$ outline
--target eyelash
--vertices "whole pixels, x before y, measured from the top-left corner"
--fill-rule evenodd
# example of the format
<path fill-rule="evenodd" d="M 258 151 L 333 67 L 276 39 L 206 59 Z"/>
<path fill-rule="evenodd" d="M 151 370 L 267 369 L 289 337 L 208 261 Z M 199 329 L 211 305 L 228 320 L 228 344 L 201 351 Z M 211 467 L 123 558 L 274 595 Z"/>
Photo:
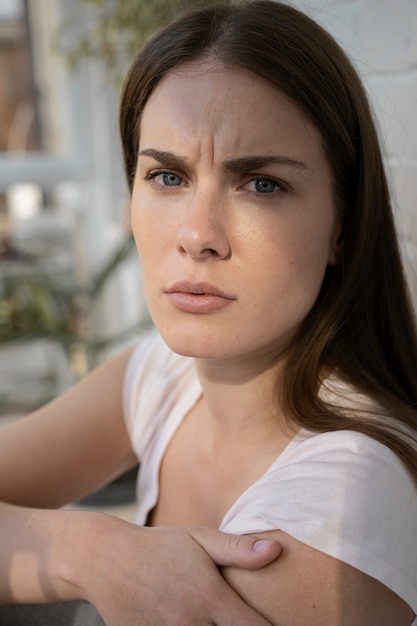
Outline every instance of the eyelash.
<path fill-rule="evenodd" d="M 271 183 L 276 186 L 273 192 L 262 193 L 261 191 L 246 191 L 250 194 L 252 194 L 258 197 L 265 197 L 274 195 L 274 192 L 288 192 L 289 190 L 288 186 L 281 181 L 272 177 L 262 176 L 254 176 L 243 185 L 243 188 L 252 183 L 262 182 Z M 146 175 L 145 179 L 156 186 L 161 190 L 167 190 L 174 187 L 181 186 L 181 182 L 179 185 L 166 185 L 162 183 L 158 183 L 156 179 L 161 176 L 172 176 L 183 181 L 183 177 L 168 170 L 153 170 Z"/>

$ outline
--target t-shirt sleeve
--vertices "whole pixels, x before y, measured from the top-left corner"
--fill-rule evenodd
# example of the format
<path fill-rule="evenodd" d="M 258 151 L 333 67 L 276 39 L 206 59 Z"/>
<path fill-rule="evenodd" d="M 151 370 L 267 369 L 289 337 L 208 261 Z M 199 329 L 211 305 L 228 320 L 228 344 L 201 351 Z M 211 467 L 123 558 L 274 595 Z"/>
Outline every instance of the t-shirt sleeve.
<path fill-rule="evenodd" d="M 417 612 L 417 489 L 411 477 L 396 455 L 380 443 L 362 434 L 349 431 L 339 431 L 310 436 L 289 447 L 271 467 L 267 473 L 241 496 L 223 520 L 221 527 L 225 532 L 246 533 L 280 529 L 307 545 L 344 562 L 379 580 L 402 598 Z"/>
<path fill-rule="evenodd" d="M 159 355 L 162 348 L 158 337 L 153 333 L 148 336 L 142 338 L 132 352 L 125 373 L 123 388 L 123 410 L 125 422 L 129 436 L 132 440 L 134 431 L 138 429 L 137 420 L 138 410 L 142 399 L 141 392 L 146 391 L 150 384 L 152 384 L 152 372 L 155 362 L 159 360 Z M 148 427 L 147 421 L 153 417 L 151 411 L 147 411 L 140 422 L 144 433 Z"/>
<path fill-rule="evenodd" d="M 128 434 L 139 461 L 148 459 L 156 447 L 162 445 L 169 434 L 166 430 L 167 421 L 176 422 L 177 416 L 185 413 L 194 400 L 194 396 L 199 393 L 199 386 L 191 360 L 172 352 L 157 332 L 153 332 L 140 341 L 132 353 L 126 369 L 123 388 L 123 413 Z"/>
<path fill-rule="evenodd" d="M 123 412 L 128 433 L 135 451 L 140 461 L 144 450 L 148 449 L 149 443 L 156 435 L 155 431 L 160 425 L 162 415 L 165 419 L 168 409 L 162 412 L 164 405 L 172 399 L 172 390 L 178 382 L 177 369 L 175 361 L 178 357 L 171 352 L 162 339 L 156 332 L 152 332 L 147 336 L 142 338 L 132 353 L 126 369 L 123 388 Z"/>
<path fill-rule="evenodd" d="M 177 427 L 201 394 L 201 387 L 192 360 L 172 352 L 159 335 L 155 332 L 141 341 L 133 351 L 126 370 L 123 391 L 123 409 L 126 426 L 132 447 L 141 466 L 138 477 L 137 490 L 137 509 L 135 520 L 137 524 L 145 524 L 149 513 L 156 504 L 159 488 L 159 467 L 165 450 Z"/>

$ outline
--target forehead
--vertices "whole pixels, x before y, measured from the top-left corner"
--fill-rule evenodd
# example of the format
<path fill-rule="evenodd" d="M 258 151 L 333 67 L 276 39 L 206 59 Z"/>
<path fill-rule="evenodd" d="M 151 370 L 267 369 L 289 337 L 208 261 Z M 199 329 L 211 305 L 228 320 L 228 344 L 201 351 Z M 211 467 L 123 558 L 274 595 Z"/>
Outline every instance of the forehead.
<path fill-rule="evenodd" d="M 140 129 L 140 148 L 144 149 L 144 143 L 157 141 L 165 144 L 180 141 L 185 145 L 195 144 L 196 140 L 208 142 L 234 155 L 239 152 L 256 151 L 260 153 L 276 152 L 278 142 L 282 150 L 301 150 L 311 148 L 315 151 L 320 151 L 321 141 L 320 134 L 298 105 L 283 92 L 249 70 L 228 67 L 218 62 L 210 61 L 197 61 L 181 65 L 168 73 L 155 88 L 143 110 Z"/>

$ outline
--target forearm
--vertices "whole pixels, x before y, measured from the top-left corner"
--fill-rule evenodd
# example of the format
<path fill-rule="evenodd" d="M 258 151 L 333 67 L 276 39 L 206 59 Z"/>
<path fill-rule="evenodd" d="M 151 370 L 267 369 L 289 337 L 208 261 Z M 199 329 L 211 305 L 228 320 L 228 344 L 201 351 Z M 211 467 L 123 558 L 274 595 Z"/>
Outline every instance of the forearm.
<path fill-rule="evenodd" d="M 279 556 L 280 546 L 274 542 L 255 547 L 256 539 L 222 534 L 214 529 L 190 529 L 177 527 L 143 528 L 111 516 L 93 512 L 20 508 L 0 503 L 0 604 L 55 602 L 76 599 L 87 600 L 96 607 L 106 624 L 110 626 L 160 624 L 166 626 L 179 623 L 190 623 L 198 626 L 239 624 L 243 626 L 267 626 L 268 622 L 243 602 L 222 578 L 215 563 L 256 568 L 262 567 Z"/>
<path fill-rule="evenodd" d="M 77 573 L 87 557 L 86 550 L 91 529 L 93 513 L 62 510 L 45 510 L 22 508 L 0 502 L 0 604 L 50 602 L 84 597 L 82 586 L 76 584 Z"/>

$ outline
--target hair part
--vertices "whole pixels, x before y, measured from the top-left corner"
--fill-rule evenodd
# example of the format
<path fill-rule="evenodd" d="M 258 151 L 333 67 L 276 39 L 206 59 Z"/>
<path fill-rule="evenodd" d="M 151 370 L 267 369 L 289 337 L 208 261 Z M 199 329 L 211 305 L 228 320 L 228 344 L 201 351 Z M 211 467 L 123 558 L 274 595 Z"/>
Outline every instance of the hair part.
<path fill-rule="evenodd" d="M 249 70 L 292 98 L 319 130 L 331 168 L 336 209 L 343 226 L 343 245 L 340 264 L 328 268 L 319 297 L 289 348 L 283 376 L 278 389 L 284 410 L 302 426 L 320 432 L 343 429 L 360 431 L 380 441 L 397 453 L 417 481 L 417 341 L 415 323 L 404 276 L 381 152 L 372 113 L 360 78 L 342 49 L 322 27 L 293 7 L 270 0 L 254 1 L 196 9 L 180 17 L 154 36 L 137 55 L 126 79 L 121 98 L 120 123 L 127 181 L 132 190 L 138 157 L 141 114 L 151 93 L 166 74 L 179 65 L 199 59 L 213 59 L 229 66 Z M 324 371 L 332 371 L 355 388 L 373 398 L 382 409 L 379 418 L 344 411 L 324 403 L 318 394 Z M 393 428 L 390 415 L 395 419 L 399 429 Z M 411 436 L 403 437 L 404 427 Z"/>

